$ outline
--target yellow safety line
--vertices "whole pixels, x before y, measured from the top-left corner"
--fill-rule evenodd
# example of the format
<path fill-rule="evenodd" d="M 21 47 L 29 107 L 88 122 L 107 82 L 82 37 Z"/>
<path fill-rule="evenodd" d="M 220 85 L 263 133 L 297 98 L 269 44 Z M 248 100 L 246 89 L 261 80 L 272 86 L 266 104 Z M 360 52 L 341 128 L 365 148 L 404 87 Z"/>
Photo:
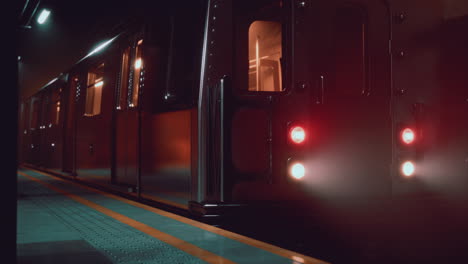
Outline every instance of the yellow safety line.
<path fill-rule="evenodd" d="M 188 253 L 209 263 L 227 264 L 236 263 L 211 252 L 198 247 L 185 241 L 158 230 L 154 228 L 106 208 L 74 194 L 69 193 L 48 183 L 36 178 L 19 171 L 18 173 L 31 180 L 39 183 L 50 189 L 62 194 L 78 202 L 96 210 L 117 220 L 162 241 Z"/>
<path fill-rule="evenodd" d="M 320 260 L 282 248 L 257 240 L 235 233 L 190 219 L 168 212 L 121 197 L 100 191 L 87 186 L 80 186 L 82 187 L 100 194 L 126 203 L 152 212 L 202 229 L 240 242 L 272 253 L 292 260 L 299 263 L 310 264 L 326 264 L 327 262 Z M 37 170 L 31 169 L 32 170 L 43 175 L 63 180 L 52 175 L 47 174 Z"/>

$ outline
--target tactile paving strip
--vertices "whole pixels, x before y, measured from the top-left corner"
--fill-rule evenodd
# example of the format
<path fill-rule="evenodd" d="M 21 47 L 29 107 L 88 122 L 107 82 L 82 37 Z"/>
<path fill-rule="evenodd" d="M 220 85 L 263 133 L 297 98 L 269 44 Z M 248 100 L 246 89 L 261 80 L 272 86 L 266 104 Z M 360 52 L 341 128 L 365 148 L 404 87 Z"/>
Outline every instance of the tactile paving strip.
<path fill-rule="evenodd" d="M 66 225 L 79 233 L 82 237 L 86 241 L 109 258 L 114 263 L 205 263 L 205 262 L 186 253 L 165 243 L 147 235 L 103 214 L 74 201 L 42 186 L 38 183 L 29 181 L 21 181 L 18 192 L 25 195 L 26 200 L 28 196 L 34 196 L 34 202 L 55 216 Z"/>

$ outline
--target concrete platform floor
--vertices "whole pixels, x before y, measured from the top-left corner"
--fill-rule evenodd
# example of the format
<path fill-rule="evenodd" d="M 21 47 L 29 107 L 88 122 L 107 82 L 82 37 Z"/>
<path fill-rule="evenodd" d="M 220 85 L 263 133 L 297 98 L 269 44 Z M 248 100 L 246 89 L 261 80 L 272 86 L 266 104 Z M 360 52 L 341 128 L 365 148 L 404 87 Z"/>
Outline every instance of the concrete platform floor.
<path fill-rule="evenodd" d="M 284 249 L 231 232 L 113 195 L 44 173 L 23 168 L 18 171 L 18 192 L 17 259 L 18 263 L 222 263 L 289 263 L 326 263 L 317 259 Z"/>

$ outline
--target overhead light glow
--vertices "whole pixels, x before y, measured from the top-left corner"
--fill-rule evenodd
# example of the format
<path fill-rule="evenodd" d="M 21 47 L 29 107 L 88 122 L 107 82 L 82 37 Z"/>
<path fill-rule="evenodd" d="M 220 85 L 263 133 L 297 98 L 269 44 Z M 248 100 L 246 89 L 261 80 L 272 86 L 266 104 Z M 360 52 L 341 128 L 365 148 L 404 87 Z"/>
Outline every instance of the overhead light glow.
<path fill-rule="evenodd" d="M 401 167 L 401 171 L 404 176 L 409 177 L 413 176 L 415 172 L 415 166 L 412 161 L 407 161 L 403 163 Z"/>
<path fill-rule="evenodd" d="M 43 9 L 39 16 L 37 20 L 38 23 L 41 24 L 45 23 L 45 22 L 49 16 L 50 15 L 50 11 L 47 9 Z"/>

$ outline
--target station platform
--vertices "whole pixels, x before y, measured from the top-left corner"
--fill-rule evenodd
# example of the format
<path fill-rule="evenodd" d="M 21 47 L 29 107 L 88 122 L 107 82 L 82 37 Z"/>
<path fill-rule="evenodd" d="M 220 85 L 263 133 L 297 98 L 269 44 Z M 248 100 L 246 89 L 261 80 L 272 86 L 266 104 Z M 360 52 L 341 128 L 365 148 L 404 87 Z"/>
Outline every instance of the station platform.
<path fill-rule="evenodd" d="M 17 220 L 17 263 L 33 263 L 37 264 L 54 263 L 203 263 L 264 263 L 273 264 L 326 263 L 326 262 L 244 236 L 130 200 L 42 172 L 26 168 L 20 168 L 17 172 L 18 181 Z"/>

